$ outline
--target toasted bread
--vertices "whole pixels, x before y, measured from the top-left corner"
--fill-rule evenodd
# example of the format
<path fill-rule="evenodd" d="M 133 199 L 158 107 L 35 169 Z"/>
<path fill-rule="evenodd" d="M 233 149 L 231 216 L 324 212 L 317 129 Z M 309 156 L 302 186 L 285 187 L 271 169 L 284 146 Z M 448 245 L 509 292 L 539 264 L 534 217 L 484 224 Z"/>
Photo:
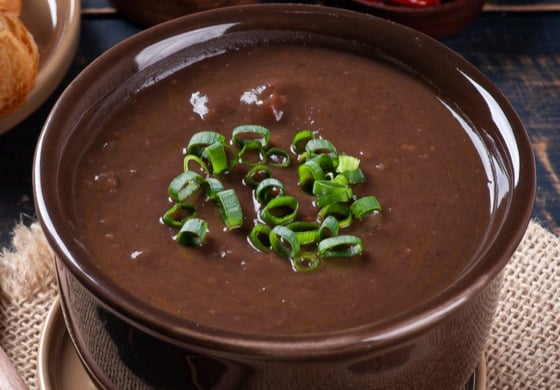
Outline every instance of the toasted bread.
<path fill-rule="evenodd" d="M 14 111 L 25 101 L 27 96 L 34 86 L 38 71 L 39 57 L 38 49 L 33 37 L 15 13 L 8 12 L 4 13 L 0 12 L 0 118 L 5 116 Z M 0 5 L 4 1 L 0 0 Z"/>
<path fill-rule="evenodd" d="M 0 13 L 10 12 L 15 14 L 19 16 L 21 12 L 21 0 L 0 0 Z"/>

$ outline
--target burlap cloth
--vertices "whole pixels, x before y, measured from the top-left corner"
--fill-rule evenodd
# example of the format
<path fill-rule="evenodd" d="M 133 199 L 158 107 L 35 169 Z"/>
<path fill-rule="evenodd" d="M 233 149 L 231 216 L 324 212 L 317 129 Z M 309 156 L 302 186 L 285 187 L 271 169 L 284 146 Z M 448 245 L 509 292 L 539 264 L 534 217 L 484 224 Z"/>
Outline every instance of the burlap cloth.
<path fill-rule="evenodd" d="M 560 389 L 560 239 L 546 230 L 536 222 L 532 221 L 516 253 L 506 267 L 504 287 L 497 314 L 485 352 L 487 359 L 487 389 Z M 57 294 L 52 255 L 39 226 L 33 223 L 30 227 L 20 224 L 14 229 L 13 248 L 0 254 L 0 343 L 14 363 L 30 389 L 36 389 L 37 358 L 39 337 L 46 314 Z"/>

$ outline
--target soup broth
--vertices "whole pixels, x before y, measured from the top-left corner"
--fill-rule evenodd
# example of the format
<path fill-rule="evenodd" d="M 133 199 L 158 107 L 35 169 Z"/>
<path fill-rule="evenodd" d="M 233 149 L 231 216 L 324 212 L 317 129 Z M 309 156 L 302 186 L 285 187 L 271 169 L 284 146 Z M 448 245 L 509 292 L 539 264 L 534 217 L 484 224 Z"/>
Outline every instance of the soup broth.
<path fill-rule="evenodd" d="M 381 321 L 415 307 L 452 284 L 476 253 L 487 226 L 490 212 L 489 178 L 482 157 L 473 144 L 472 132 L 450 103 L 430 85 L 392 63 L 359 54 L 321 47 L 282 44 L 241 48 L 201 60 L 158 80 L 129 96 L 101 119 L 89 115 L 78 125 L 91 127 L 92 140 L 89 148 L 76 165 L 73 193 L 75 216 L 82 239 L 103 271 L 130 294 L 168 313 L 201 325 L 237 332 L 282 335 L 335 331 Z M 288 150 L 295 132 L 306 128 L 333 142 L 338 150 L 360 158 L 367 181 L 355 188 L 358 195 L 376 195 L 382 206 L 381 214 L 354 222 L 345 232 L 362 237 L 365 253 L 352 259 L 325 259 L 322 269 L 308 273 L 295 273 L 287 260 L 273 253 L 254 250 L 246 238 L 256 216 L 252 191 L 241 183 L 246 170 L 240 166 L 223 175 L 224 186 L 235 187 L 246 218 L 241 229 L 227 230 L 211 201 L 204 203 L 199 212 L 208 222 L 209 232 L 202 248 L 186 248 L 172 239 L 178 231 L 161 223 L 161 216 L 171 205 L 166 191 L 171 180 L 183 170 L 183 151 L 193 133 L 204 130 L 214 130 L 230 138 L 234 126 L 257 123 L 271 130 L 270 144 Z M 313 212 L 308 196 L 300 192 L 294 163 L 289 168 L 273 168 L 274 175 L 284 180 L 288 193 L 300 198 L 302 218 L 312 218 Z"/>

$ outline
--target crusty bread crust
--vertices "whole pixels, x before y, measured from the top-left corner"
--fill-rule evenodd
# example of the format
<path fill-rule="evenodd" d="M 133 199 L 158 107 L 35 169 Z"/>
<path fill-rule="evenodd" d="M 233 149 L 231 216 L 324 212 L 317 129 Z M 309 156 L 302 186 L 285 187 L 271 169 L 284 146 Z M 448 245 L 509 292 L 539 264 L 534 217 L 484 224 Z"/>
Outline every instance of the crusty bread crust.
<path fill-rule="evenodd" d="M 15 15 L 20 15 L 21 13 L 21 0 L 0 0 L 0 13 L 9 12 L 17 14 Z"/>
<path fill-rule="evenodd" d="M 0 72 L 2 73 L 0 79 L 0 118 L 1 118 L 16 110 L 25 100 L 28 94 L 34 86 L 37 75 L 39 62 L 39 54 L 37 46 L 32 36 L 15 13 L 8 12 L 4 13 L 0 12 Z M 0 3 L 6 0 L 0 0 Z"/>

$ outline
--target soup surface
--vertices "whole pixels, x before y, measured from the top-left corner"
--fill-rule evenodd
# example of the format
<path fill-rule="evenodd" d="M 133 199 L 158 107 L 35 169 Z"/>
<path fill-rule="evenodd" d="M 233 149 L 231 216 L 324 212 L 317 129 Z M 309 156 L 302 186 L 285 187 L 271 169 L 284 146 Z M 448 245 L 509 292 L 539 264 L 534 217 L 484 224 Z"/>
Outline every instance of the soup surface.
<path fill-rule="evenodd" d="M 234 50 L 194 63 L 135 92 L 108 113 L 88 115 L 79 126 L 88 126 L 94 135 L 89 149 L 82 155 L 76 167 L 73 193 L 75 216 L 82 239 L 101 268 L 118 284 L 135 296 L 167 312 L 198 324 L 238 332 L 269 334 L 289 334 L 333 331 L 371 323 L 394 316 L 430 298 L 452 283 L 471 260 L 486 229 L 490 207 L 489 182 L 480 155 L 473 145 L 471 130 L 428 84 L 384 61 L 328 48 L 275 45 Z M 354 222 L 347 232 L 362 237 L 366 252 L 354 259 L 325 259 L 322 269 L 308 273 L 294 273 L 288 261 L 275 254 L 258 252 L 246 242 L 255 216 L 252 193 L 240 183 L 246 169 L 234 169 L 223 178 L 226 187 L 236 186 L 245 217 L 242 228 L 227 231 L 215 207 L 201 207 L 200 212 L 208 222 L 209 232 L 203 248 L 185 248 L 172 239 L 178 231 L 161 223 L 161 216 L 171 205 L 166 191 L 171 180 L 183 170 L 183 150 L 194 132 L 205 130 L 219 131 L 229 139 L 233 128 L 243 124 L 258 124 L 271 129 L 271 144 L 288 150 L 294 133 L 306 128 L 333 142 L 339 150 L 360 158 L 367 182 L 355 188 L 358 195 L 376 195 L 383 207 L 381 215 Z M 283 175 L 288 193 L 301 197 L 294 164 L 289 175 L 274 169 L 275 175 Z M 303 216 L 310 211 L 302 206 Z"/>

